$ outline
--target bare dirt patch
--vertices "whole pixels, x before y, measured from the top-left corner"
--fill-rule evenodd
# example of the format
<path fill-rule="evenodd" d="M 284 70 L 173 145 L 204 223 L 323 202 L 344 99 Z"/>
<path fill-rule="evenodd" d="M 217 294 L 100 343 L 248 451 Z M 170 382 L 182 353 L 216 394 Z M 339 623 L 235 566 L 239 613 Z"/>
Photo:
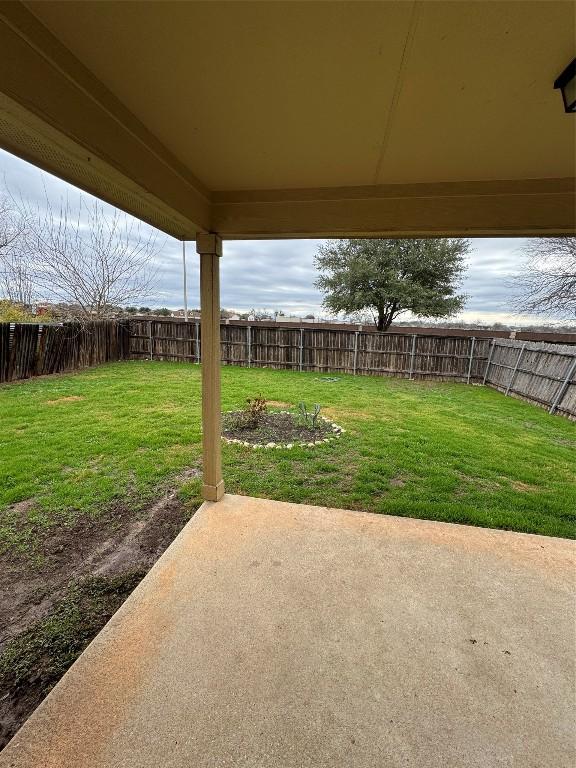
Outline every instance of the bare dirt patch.
<path fill-rule="evenodd" d="M 267 400 L 266 402 L 268 406 L 278 408 L 291 408 L 293 404 L 287 402 L 271 400 Z"/>
<path fill-rule="evenodd" d="M 39 566 L 18 552 L 4 555 L 0 562 L 0 750 L 58 680 L 176 536 L 190 517 L 190 511 L 179 498 L 177 490 L 184 481 L 198 475 L 200 470 L 193 468 L 184 473 L 160 499 L 145 509 L 137 512 L 127 504 L 119 504 L 95 518 L 85 516 L 69 527 L 57 526 L 51 528 L 39 545 Z M 23 516 L 34 504 L 32 499 L 11 507 Z M 61 632 L 45 637 L 59 620 L 64 623 Z M 64 638 L 68 644 L 63 651 Z"/>
<path fill-rule="evenodd" d="M 80 401 L 85 400 L 85 396 L 76 396 L 66 396 L 51 400 L 44 401 L 49 405 L 53 405 L 70 402 L 76 402 Z"/>
<path fill-rule="evenodd" d="M 491 491 L 495 492 L 502 489 L 502 485 L 495 481 L 485 478 L 470 476 L 460 472 L 456 472 L 456 474 L 463 485 L 463 491 L 467 487 L 473 486 L 475 488 L 484 491 Z"/>
<path fill-rule="evenodd" d="M 537 492 L 540 490 L 538 487 L 525 483 L 521 481 L 514 480 L 510 482 L 514 490 L 524 492 Z"/>
<path fill-rule="evenodd" d="M 10 509 L 15 513 L 22 516 L 26 515 L 30 509 L 32 509 L 35 503 L 35 499 L 26 499 L 11 505 Z"/>
<path fill-rule="evenodd" d="M 336 421 L 340 419 L 349 420 L 374 421 L 380 419 L 380 417 L 372 413 L 372 414 L 362 410 L 357 410 L 346 408 L 340 408 L 336 409 L 327 407 L 322 410 L 322 411 L 327 417 Z"/>
<path fill-rule="evenodd" d="M 144 576 L 146 571 L 131 571 L 112 578 L 90 577 L 74 582 L 46 617 L 38 621 L 9 644 L 0 658 L 0 749 L 4 746 L 112 615 Z"/>
<path fill-rule="evenodd" d="M 553 441 L 554 443 L 559 445 L 564 446 L 571 448 L 576 448 L 576 440 L 567 439 L 563 438 L 558 438 Z"/>

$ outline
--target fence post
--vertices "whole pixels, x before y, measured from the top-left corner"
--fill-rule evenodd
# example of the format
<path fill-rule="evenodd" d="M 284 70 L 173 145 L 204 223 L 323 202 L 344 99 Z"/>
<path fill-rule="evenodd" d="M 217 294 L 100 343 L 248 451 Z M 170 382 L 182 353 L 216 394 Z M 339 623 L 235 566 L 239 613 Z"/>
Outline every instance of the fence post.
<path fill-rule="evenodd" d="M 355 334 L 354 346 L 353 363 L 353 375 L 356 375 L 357 365 L 358 343 L 358 341 L 359 331 L 356 331 Z"/>
<path fill-rule="evenodd" d="M 302 371 L 303 369 L 303 328 L 300 328 L 300 333 L 299 354 L 299 370 Z"/>
<path fill-rule="evenodd" d="M 247 367 L 250 368 L 251 366 L 251 326 L 247 324 L 246 329 L 246 337 L 247 359 Z"/>
<path fill-rule="evenodd" d="M 470 354 L 467 375 L 467 384 L 471 383 L 470 382 L 471 372 L 473 360 L 473 356 L 475 344 L 475 337 L 471 337 L 471 341 Z"/>
<path fill-rule="evenodd" d="M 485 385 L 487 380 L 489 369 L 491 362 L 495 346 L 495 340 L 493 337 L 490 344 L 490 349 L 485 372 L 483 379 L 483 384 Z"/>
<path fill-rule="evenodd" d="M 197 321 L 195 324 L 195 353 L 196 361 L 199 365 L 201 358 L 200 346 L 199 329 L 199 324 Z"/>
<path fill-rule="evenodd" d="M 44 327 L 41 323 L 38 327 L 37 338 L 36 352 L 35 371 L 35 375 L 39 375 L 39 373 L 42 369 L 43 364 L 43 360 L 44 346 L 43 342 L 44 332 Z"/>
<path fill-rule="evenodd" d="M 149 350 L 150 360 L 154 359 L 153 358 L 153 347 L 152 326 L 152 321 L 149 321 L 148 327 L 149 333 Z"/>
<path fill-rule="evenodd" d="M 520 362 L 524 352 L 526 345 L 527 344 L 523 344 L 521 348 L 514 368 L 507 388 L 505 394 L 507 396 L 514 382 Z"/>
<path fill-rule="evenodd" d="M 561 382 L 559 389 L 549 410 L 549 414 L 554 414 L 563 399 L 574 374 L 576 371 L 576 355 L 569 365 L 566 377 L 563 382 Z"/>
<path fill-rule="evenodd" d="M 411 353 L 410 358 L 409 379 L 413 378 L 414 365 L 417 334 L 413 334 L 412 339 Z"/>

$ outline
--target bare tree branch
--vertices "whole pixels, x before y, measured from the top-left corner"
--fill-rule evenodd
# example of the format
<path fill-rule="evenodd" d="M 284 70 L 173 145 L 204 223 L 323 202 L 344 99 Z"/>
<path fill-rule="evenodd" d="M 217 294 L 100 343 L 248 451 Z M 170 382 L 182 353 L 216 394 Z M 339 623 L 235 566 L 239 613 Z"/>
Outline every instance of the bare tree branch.
<path fill-rule="evenodd" d="M 521 273 L 513 277 L 513 287 L 516 294 L 512 301 L 514 307 L 517 311 L 571 319 L 576 317 L 576 237 L 548 237 L 531 239 L 525 250 L 526 260 Z"/>
<path fill-rule="evenodd" d="M 31 305 L 33 297 L 33 284 L 30 259 L 26 251 L 25 243 L 28 230 L 28 221 L 24 212 L 18 208 L 8 196 L 0 194 L 0 297 L 4 297 L 14 304 L 20 304 L 27 308 Z"/>
<path fill-rule="evenodd" d="M 47 198 L 45 208 L 27 209 L 26 216 L 29 223 L 26 240 L 29 251 L 34 254 L 33 278 L 36 292 L 46 300 L 60 302 L 77 307 L 76 316 L 97 319 L 108 317 L 116 306 L 143 299 L 150 296 L 156 279 L 156 271 L 153 264 L 154 258 L 160 251 L 156 235 L 152 230 L 145 232 L 142 225 L 119 211 L 108 213 L 99 201 L 87 202 L 82 198 L 76 212 L 67 199 L 62 201 L 59 208 L 55 209 Z"/>

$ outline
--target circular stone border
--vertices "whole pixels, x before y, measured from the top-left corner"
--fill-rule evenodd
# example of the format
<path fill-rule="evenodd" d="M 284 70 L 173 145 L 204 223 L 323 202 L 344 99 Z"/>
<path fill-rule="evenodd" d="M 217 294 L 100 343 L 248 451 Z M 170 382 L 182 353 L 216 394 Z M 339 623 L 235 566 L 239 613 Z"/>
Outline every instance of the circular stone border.
<path fill-rule="evenodd" d="M 289 443 L 278 443 L 274 442 L 262 443 L 252 443 L 235 438 L 231 438 L 221 435 L 221 439 L 226 443 L 239 445 L 257 450 L 260 449 L 290 449 L 299 447 L 312 448 L 328 443 L 341 436 L 346 430 L 326 417 L 320 415 L 319 418 L 332 427 L 332 433 L 330 436 L 314 442 L 305 442 L 297 441 Z M 295 415 L 290 411 L 271 411 L 270 414 L 278 413 L 282 414 Z M 232 411 L 227 413 L 236 413 Z"/>

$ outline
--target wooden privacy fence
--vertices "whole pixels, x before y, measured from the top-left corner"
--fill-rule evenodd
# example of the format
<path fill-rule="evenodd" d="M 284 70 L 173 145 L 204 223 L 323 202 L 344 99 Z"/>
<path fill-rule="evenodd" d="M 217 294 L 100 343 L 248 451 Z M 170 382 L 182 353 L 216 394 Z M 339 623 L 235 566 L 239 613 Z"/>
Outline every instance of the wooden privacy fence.
<path fill-rule="evenodd" d="M 400 376 L 405 378 L 447 380 L 469 383 L 484 383 L 511 395 L 531 401 L 570 418 L 576 418 L 576 347 L 501 339 L 381 333 L 343 329 L 272 327 L 223 324 L 221 328 L 222 363 L 247 367 L 262 367 L 306 371 L 350 373 L 356 375 Z M 137 359 L 201 362 L 201 325 L 198 321 L 188 322 L 169 320 L 132 320 L 130 324 L 130 358 Z"/>
<path fill-rule="evenodd" d="M 490 339 L 478 339 L 462 337 L 426 336 L 308 328 L 270 327 L 221 324 L 221 350 L 223 363 L 248 367 L 263 367 L 307 371 L 402 376 L 409 378 L 430 378 L 471 382 L 482 380 L 490 346 Z M 200 362 L 201 353 L 201 324 L 197 322 L 166 321 L 162 320 L 146 321 L 130 321 L 130 354 L 132 358 L 141 359 Z"/>
<path fill-rule="evenodd" d="M 0 323 L 0 382 L 13 381 L 41 375 L 63 372 L 91 366 L 105 362 L 126 359 L 129 352 L 129 335 L 127 323 L 112 321 L 100 321 L 86 324 L 70 323 L 60 324 Z"/>
<path fill-rule="evenodd" d="M 222 323 L 221 328 L 221 350 L 223 363 L 248 367 L 263 367 L 324 373 L 335 372 L 363 375 L 398 376 L 411 379 L 430 379 L 484 384 L 495 387 L 506 394 L 525 399 L 576 420 L 576 347 L 513 340 L 390 333 L 341 329 L 237 325 Z M 110 361 L 137 359 L 201 362 L 201 323 L 170 320 L 131 320 L 127 321 L 103 321 L 86 324 L 20 324 L 0 323 L 0 383 L 40 375 L 68 371 Z"/>
<path fill-rule="evenodd" d="M 576 419 L 576 347 L 528 342 L 509 341 L 495 338 L 491 343 L 483 381 L 508 395 L 513 395 L 536 403 L 548 409 L 550 413 L 558 412 L 572 419 Z"/>

